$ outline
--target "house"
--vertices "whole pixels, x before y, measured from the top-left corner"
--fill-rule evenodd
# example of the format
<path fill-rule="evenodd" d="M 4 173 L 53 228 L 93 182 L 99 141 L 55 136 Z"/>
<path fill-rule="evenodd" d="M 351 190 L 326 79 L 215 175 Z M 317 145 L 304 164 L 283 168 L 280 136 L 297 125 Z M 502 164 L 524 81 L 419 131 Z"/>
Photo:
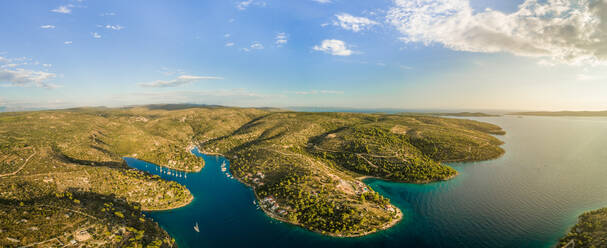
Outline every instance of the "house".
<path fill-rule="evenodd" d="M 274 203 L 270 209 L 272 211 L 276 211 L 279 207 L 280 206 L 276 203 Z"/>

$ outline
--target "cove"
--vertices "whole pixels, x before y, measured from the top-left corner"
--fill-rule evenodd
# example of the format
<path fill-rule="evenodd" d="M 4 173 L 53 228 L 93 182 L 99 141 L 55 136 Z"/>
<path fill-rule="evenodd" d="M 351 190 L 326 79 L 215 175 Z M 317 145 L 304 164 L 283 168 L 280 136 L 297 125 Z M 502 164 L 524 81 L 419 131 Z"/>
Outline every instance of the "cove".
<path fill-rule="evenodd" d="M 176 172 L 145 162 L 125 157 L 129 166 L 181 183 L 191 191 L 195 198 L 189 205 L 178 209 L 147 213 L 175 238 L 179 247 L 433 247 L 552 247 L 576 221 L 577 216 L 585 211 L 607 206 L 607 188 L 605 184 L 607 173 L 607 118 L 527 117 L 506 116 L 478 118 L 476 120 L 494 123 L 504 128 L 508 134 L 498 137 L 504 141 L 505 156 L 495 160 L 472 163 L 452 164 L 461 174 L 451 181 L 422 185 L 395 183 L 371 179 L 364 181 L 375 190 L 387 197 L 405 213 L 404 220 L 390 229 L 360 238 L 333 238 L 310 232 L 298 227 L 276 221 L 268 217 L 253 204 L 254 198 L 252 190 L 227 176 L 220 168 L 224 162 L 229 169 L 229 161 L 223 157 L 203 155 L 194 149 L 195 154 L 204 158 L 206 164 L 203 170 L 197 173 Z M 200 232 L 196 232 L 193 227 L 198 221 Z"/>

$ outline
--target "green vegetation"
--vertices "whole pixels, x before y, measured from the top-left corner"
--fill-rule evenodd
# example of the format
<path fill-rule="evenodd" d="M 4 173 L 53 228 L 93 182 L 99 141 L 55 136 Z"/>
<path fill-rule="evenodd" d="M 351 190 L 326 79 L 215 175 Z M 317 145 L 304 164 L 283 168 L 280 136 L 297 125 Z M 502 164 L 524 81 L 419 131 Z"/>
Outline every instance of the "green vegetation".
<path fill-rule="evenodd" d="M 602 209 L 596 210 L 582 214 L 579 218 L 578 223 L 572 228 L 568 234 L 559 241 L 559 247 L 562 247 L 571 242 L 574 242 L 576 248 L 590 248 L 607 247 L 607 207 Z"/>
<path fill-rule="evenodd" d="M 1 217 L 0 231 L 0 246 L 22 246 L 51 239 L 52 245 L 74 241 L 85 246 L 104 246 L 121 247 L 133 245 L 151 245 L 155 247 L 167 247 L 173 244 L 167 234 L 141 215 L 141 210 L 158 210 L 174 208 L 188 204 L 192 199 L 190 192 L 182 185 L 129 168 L 121 158 L 125 156 L 137 157 L 166 167 L 186 171 L 199 171 L 203 165 L 202 159 L 190 153 L 190 148 L 199 141 L 194 139 L 227 134 L 230 128 L 235 129 L 264 111 L 251 109 L 199 108 L 176 110 L 171 111 L 153 107 L 138 107 L 123 109 L 92 108 L 0 114 L 0 203 L 0 215 L 9 215 L 15 212 L 19 213 L 17 221 L 27 220 L 28 225 L 16 225 L 14 219 Z M 62 207 L 61 211 L 54 208 L 47 210 L 53 213 L 73 213 L 77 211 L 96 217 L 87 218 L 74 222 L 58 214 L 47 214 L 41 204 Z M 82 229 L 89 230 L 91 244 L 65 235 Z M 68 201 L 56 196 L 67 193 L 86 196 Z M 121 206 L 99 210 L 91 202 L 103 206 L 107 201 Z M 97 215 L 99 211 L 108 211 L 103 215 Z M 222 127 L 214 131 L 210 126 Z M 132 232 L 127 228 L 137 228 Z M 57 226 L 48 226 L 51 222 Z M 88 228 L 94 224 L 95 228 Z"/>
<path fill-rule="evenodd" d="M 176 170 L 199 171 L 204 162 L 188 151 L 197 144 L 202 152 L 226 155 L 230 159 L 232 175 L 253 188 L 264 211 L 274 218 L 301 226 L 310 230 L 334 236 L 360 236 L 390 227 L 402 219 L 402 213 L 385 198 L 366 186 L 361 180 L 368 176 L 404 182 L 423 183 L 451 179 L 457 171 L 441 162 L 494 159 L 502 154 L 501 141 L 491 135 L 505 133 L 498 126 L 469 120 L 441 118 L 426 115 L 286 112 L 273 109 L 249 109 L 185 105 L 155 105 L 121 109 L 91 108 L 0 114 L 0 200 L 7 203 L 0 206 L 0 213 L 25 210 L 23 217 L 28 220 L 37 219 L 43 212 L 41 204 L 60 206 L 69 212 L 78 211 L 94 217 L 67 227 L 49 227 L 48 234 L 24 231 L 26 227 L 2 222 L 0 237 L 9 246 L 19 246 L 51 239 L 62 243 L 71 242 L 69 234 L 95 223 L 95 229 L 86 229 L 96 242 L 103 242 L 109 246 L 148 245 L 156 247 L 173 245 L 166 234 L 141 215 L 141 210 L 160 210 L 183 206 L 193 199 L 186 187 L 127 167 L 121 157 L 134 157 Z M 67 223 L 61 216 L 51 215 L 49 223 Z M 69 193 L 77 198 L 66 200 L 64 195 Z"/>
<path fill-rule="evenodd" d="M 538 111 L 536 112 L 522 112 L 512 113 L 509 115 L 517 115 L 538 116 L 560 116 L 581 117 L 607 117 L 607 111 L 557 111 L 553 112 L 547 111 Z"/>
<path fill-rule="evenodd" d="M 34 247 L 57 247 L 67 245 L 85 247 L 141 247 L 153 245 L 157 247 L 172 247 L 174 242 L 167 233 L 154 222 L 149 220 L 137 209 L 123 201 L 90 193 L 74 192 L 67 192 L 36 198 L 32 198 L 25 201 L 0 200 L 0 246 L 5 247 L 25 246 L 30 245 Z"/>
<path fill-rule="evenodd" d="M 325 234 L 337 236 L 359 236 L 390 227 L 401 218 L 402 213 L 385 199 L 374 201 L 365 194 L 377 194 L 360 181 L 361 177 L 369 176 L 405 182 L 424 183 L 449 179 L 457 175 L 454 169 L 441 163 L 445 161 L 471 161 L 498 158 L 504 151 L 498 146 L 503 143 L 491 135 L 505 133 L 495 125 L 466 120 L 442 118 L 422 115 L 397 115 L 375 114 L 274 112 L 253 120 L 230 134 L 204 142 L 199 146 L 203 152 L 221 153 L 230 158 L 232 173 L 243 182 L 252 187 L 263 202 L 262 208 L 273 217 Z"/>

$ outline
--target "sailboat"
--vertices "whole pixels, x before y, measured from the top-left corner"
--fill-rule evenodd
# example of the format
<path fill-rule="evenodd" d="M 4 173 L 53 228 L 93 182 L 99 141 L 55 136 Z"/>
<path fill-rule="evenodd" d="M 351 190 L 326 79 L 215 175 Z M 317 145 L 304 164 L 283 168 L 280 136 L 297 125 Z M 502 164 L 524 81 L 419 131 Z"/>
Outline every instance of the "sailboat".
<path fill-rule="evenodd" d="M 196 232 L 200 232 L 198 223 L 197 221 L 194 227 L 193 227 Z"/>

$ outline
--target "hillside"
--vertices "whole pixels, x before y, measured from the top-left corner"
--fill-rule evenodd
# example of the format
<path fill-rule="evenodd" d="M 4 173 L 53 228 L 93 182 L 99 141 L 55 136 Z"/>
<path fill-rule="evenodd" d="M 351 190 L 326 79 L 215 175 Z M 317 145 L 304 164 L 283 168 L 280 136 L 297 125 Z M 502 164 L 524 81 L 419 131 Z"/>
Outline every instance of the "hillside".
<path fill-rule="evenodd" d="M 334 236 L 359 236 L 390 227 L 402 218 L 402 213 L 385 198 L 366 186 L 361 180 L 368 176 L 403 182 L 425 183 L 453 178 L 457 171 L 441 162 L 486 160 L 498 157 L 504 152 L 499 146 L 503 143 L 491 135 L 505 133 L 495 125 L 467 120 L 411 115 L 282 112 L 275 109 L 252 109 L 181 105 L 155 105 L 120 109 L 90 108 L 0 114 L 0 193 L 0 214 L 20 216 L 3 218 L 0 235 L 0 246 L 20 246 L 42 241 L 87 243 L 96 242 L 118 246 L 133 244 L 172 246 L 171 238 L 142 215 L 140 210 L 155 210 L 175 208 L 189 203 L 193 198 L 185 187 L 127 167 L 122 157 L 133 157 L 181 171 L 200 171 L 204 162 L 188 151 L 197 144 L 202 152 L 226 155 L 230 159 L 232 172 L 240 181 L 253 188 L 267 214 L 276 219 L 302 226 L 310 230 Z M 46 211 L 44 206 L 51 206 L 69 215 L 78 213 L 78 222 Z M 84 228 L 93 236 L 87 239 L 74 237 Z M 57 226 L 43 226 L 44 219 Z M 44 233 L 37 232 L 42 227 L 46 228 Z"/>
<path fill-rule="evenodd" d="M 402 182 L 423 183 L 452 179 L 457 173 L 454 169 L 441 163 L 447 161 L 472 161 L 498 158 L 504 151 L 498 146 L 503 143 L 490 134 L 504 134 L 500 127 L 490 124 L 472 121 L 424 116 L 336 113 L 275 112 L 251 121 L 231 134 L 204 142 L 200 146 L 202 151 L 222 154 L 230 158 L 232 173 L 243 182 L 252 187 L 260 198 L 270 197 L 276 200 L 278 208 L 267 212 L 278 219 L 303 226 L 311 230 L 335 236 L 358 236 L 389 227 L 401 218 L 401 213 L 385 199 L 367 187 L 360 179 L 369 176 Z"/>
<path fill-rule="evenodd" d="M 577 224 L 573 227 L 571 229 L 569 233 L 559 241 L 559 246 L 564 246 L 570 242 L 574 242 L 576 247 L 580 248 L 603 247 L 607 247 L 607 207 L 602 209 L 596 210 L 585 213 L 580 216 Z"/>
<path fill-rule="evenodd" d="M 152 107 L 137 107 L 125 109 L 89 108 L 0 114 L 0 202 L 0 215 L 8 215 L 16 211 L 20 213 L 19 219 L 4 218 L 0 230 L 0 246 L 20 246 L 52 237 L 64 243 L 74 240 L 73 234 L 90 225 L 96 226 L 90 232 L 94 237 L 89 240 L 121 246 L 131 243 L 153 244 L 156 240 L 145 238 L 130 242 L 128 228 L 144 229 L 146 236 L 154 237 L 153 232 L 162 241 L 163 246 L 170 246 L 168 235 L 156 226 L 129 221 L 123 223 L 117 222 L 105 215 L 97 215 L 98 211 L 105 203 L 114 204 L 113 211 L 119 204 L 122 214 L 133 213 L 133 218 L 141 215 L 141 210 L 158 210 L 182 206 L 193 200 L 190 192 L 183 186 L 129 168 L 121 158 L 125 156 L 135 157 L 174 169 L 186 171 L 199 171 L 203 165 L 203 161 L 189 152 L 189 148 L 196 143 L 195 139 L 202 139 L 225 134 L 264 112 L 252 109 L 198 108 L 171 111 Z M 78 221 L 60 216 L 61 211 L 41 212 L 42 204 L 60 207 L 69 213 L 75 211 L 87 213 L 97 219 L 78 213 Z M 86 193 L 86 198 L 78 203 L 70 202 L 55 196 L 67 193 L 77 195 Z M 41 226 L 37 223 L 49 222 L 55 223 L 53 227 Z M 39 230 L 45 227 L 45 234 L 41 235 Z M 145 223 L 154 223 L 144 218 Z M 86 204 L 94 200 L 97 204 Z M 120 219 L 130 219 L 130 215 Z M 79 243 L 89 242 L 80 239 Z"/>

